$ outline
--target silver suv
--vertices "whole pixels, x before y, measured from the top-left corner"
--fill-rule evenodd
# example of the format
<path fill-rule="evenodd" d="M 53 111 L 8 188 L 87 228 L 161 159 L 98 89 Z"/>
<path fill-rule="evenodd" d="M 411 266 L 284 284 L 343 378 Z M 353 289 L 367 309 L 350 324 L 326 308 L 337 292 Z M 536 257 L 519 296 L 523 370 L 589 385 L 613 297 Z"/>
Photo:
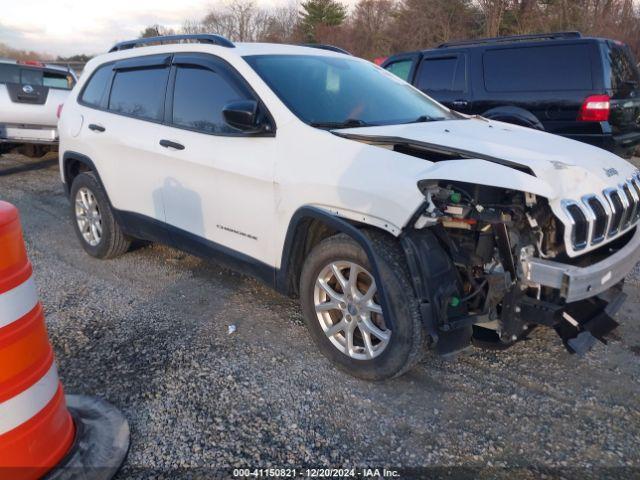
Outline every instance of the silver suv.
<path fill-rule="evenodd" d="M 23 153 L 31 155 L 40 155 L 58 143 L 57 114 L 77 80 L 75 74 L 68 68 L 31 61 L 4 60 L 0 61 L 0 154 L 18 145 L 24 145 Z"/>

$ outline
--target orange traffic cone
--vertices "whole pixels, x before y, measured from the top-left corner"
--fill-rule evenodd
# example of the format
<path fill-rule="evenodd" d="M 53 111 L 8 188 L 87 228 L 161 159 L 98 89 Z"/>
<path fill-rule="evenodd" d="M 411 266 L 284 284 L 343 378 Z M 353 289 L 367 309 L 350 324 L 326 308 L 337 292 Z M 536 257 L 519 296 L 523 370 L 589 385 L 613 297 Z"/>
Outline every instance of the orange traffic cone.
<path fill-rule="evenodd" d="M 27 480 L 39 478 L 46 474 L 48 478 L 90 478 L 109 479 L 115 474 L 126 456 L 129 444 L 129 427 L 123 416 L 113 407 L 102 400 L 81 396 L 64 396 L 62 385 L 59 381 L 53 351 L 49 342 L 43 312 L 32 276 L 32 267 L 27 257 L 17 210 L 13 205 L 0 201 L 0 480 Z"/>

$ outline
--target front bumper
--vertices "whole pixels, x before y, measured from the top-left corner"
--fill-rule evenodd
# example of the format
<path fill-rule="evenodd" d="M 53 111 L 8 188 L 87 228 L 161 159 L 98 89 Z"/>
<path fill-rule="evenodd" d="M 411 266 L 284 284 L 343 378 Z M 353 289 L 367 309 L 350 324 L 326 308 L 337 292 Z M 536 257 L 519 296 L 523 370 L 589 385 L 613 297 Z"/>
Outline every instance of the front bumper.
<path fill-rule="evenodd" d="M 56 127 L 48 126 L 19 125 L 5 124 L 0 124 L 0 142 L 9 143 L 25 143 L 48 144 L 56 144 L 58 141 L 58 132 Z"/>
<path fill-rule="evenodd" d="M 640 228 L 636 228 L 635 232 L 627 244 L 615 253 L 601 261 L 587 267 L 581 267 L 569 265 L 558 262 L 532 257 L 525 257 L 521 261 L 525 282 L 558 289 L 567 303 L 574 302 L 598 295 L 608 290 L 625 278 L 640 260 Z"/>

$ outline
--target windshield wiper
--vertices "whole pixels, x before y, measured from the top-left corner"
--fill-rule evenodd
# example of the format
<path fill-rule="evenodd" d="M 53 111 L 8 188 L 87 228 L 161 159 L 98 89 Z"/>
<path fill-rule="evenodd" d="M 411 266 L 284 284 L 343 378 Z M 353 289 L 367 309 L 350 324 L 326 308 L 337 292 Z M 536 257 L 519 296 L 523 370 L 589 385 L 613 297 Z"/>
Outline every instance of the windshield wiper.
<path fill-rule="evenodd" d="M 350 118 L 342 122 L 311 122 L 310 125 L 314 127 L 321 128 L 325 128 L 336 129 L 343 128 L 360 127 L 373 126 L 373 125 L 359 119 Z"/>
<path fill-rule="evenodd" d="M 422 115 L 417 118 L 416 119 L 405 123 L 418 123 L 436 121 L 440 121 L 444 120 L 444 117 L 432 117 L 428 115 Z"/>

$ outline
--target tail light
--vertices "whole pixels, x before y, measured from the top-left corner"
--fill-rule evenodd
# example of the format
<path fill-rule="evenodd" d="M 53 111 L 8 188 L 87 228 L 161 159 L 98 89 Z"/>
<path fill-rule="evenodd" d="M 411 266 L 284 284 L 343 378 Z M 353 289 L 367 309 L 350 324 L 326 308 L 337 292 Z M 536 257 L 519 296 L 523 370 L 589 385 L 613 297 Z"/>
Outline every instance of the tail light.
<path fill-rule="evenodd" d="M 65 104 L 59 104 L 57 108 L 56 115 L 56 116 L 59 120 L 62 112 L 63 106 Z"/>
<path fill-rule="evenodd" d="M 592 95 L 585 99 L 581 107 L 577 120 L 581 121 L 600 122 L 609 120 L 610 108 L 610 99 L 608 95 Z"/>
<path fill-rule="evenodd" d="M 16 62 L 17 64 L 21 65 L 32 66 L 43 67 L 46 65 L 42 62 L 33 60 L 20 60 Z"/>
<path fill-rule="evenodd" d="M 379 66 L 386 61 L 388 57 L 378 57 L 374 59 L 374 63 Z"/>

